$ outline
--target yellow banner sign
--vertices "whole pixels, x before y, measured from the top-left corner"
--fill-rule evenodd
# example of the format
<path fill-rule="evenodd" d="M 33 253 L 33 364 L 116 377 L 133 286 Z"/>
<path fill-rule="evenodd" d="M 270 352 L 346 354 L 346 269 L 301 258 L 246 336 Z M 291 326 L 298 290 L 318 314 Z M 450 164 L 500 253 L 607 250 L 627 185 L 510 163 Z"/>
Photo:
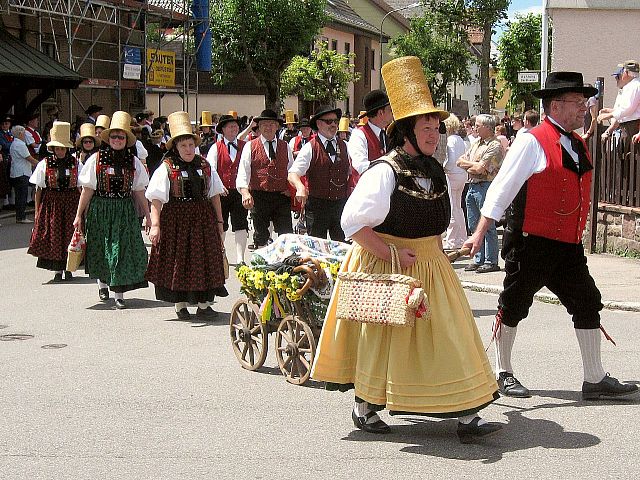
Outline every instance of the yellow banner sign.
<path fill-rule="evenodd" d="M 147 49 L 147 85 L 170 87 L 175 87 L 176 63 L 176 53 L 171 51 L 165 51 L 153 49 Z"/>

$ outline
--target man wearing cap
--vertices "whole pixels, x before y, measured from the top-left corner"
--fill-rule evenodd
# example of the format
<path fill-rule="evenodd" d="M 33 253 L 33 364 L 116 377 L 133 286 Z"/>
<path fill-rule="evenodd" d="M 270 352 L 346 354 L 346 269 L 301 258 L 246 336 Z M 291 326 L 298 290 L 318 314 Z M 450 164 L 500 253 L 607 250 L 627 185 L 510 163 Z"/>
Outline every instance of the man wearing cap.
<path fill-rule="evenodd" d="M 590 189 L 593 166 L 586 144 L 573 130 L 582 127 L 588 98 L 596 94 L 596 88 L 584 86 L 582 73 L 574 72 L 554 72 L 549 74 L 544 89 L 533 92 L 534 96 L 541 98 L 546 118 L 540 125 L 517 137 L 510 149 L 498 174 L 488 190 L 476 231 L 465 243 L 474 255 L 480 248 L 485 234 L 491 225 L 502 217 L 503 212 L 508 208 L 502 253 L 505 263 L 504 289 L 499 298 L 494 333 L 496 344 L 496 367 L 501 394 L 528 398 L 530 392 L 515 378 L 511 360 L 511 353 L 519 322 L 527 317 L 535 293 L 545 286 L 556 295 L 572 317 L 583 363 L 584 379 L 582 386 L 582 399 L 596 399 L 629 396 L 637 391 L 637 385 L 624 384 L 605 373 L 601 360 L 601 328 L 599 312 L 603 307 L 599 290 L 589 272 L 581 241 L 590 207 Z"/>
<path fill-rule="evenodd" d="M 348 152 L 352 162 L 352 166 L 357 176 L 363 173 L 369 166 L 370 162 L 375 160 L 386 153 L 387 149 L 387 140 L 385 130 L 388 125 L 393 121 L 393 116 L 388 97 L 386 93 L 381 90 L 374 90 L 365 95 L 363 102 L 366 111 L 358 116 L 362 119 L 365 115 L 368 119 L 367 123 L 354 130 L 348 143 Z"/>
<path fill-rule="evenodd" d="M 104 107 L 93 104 L 86 109 L 85 113 L 87 117 L 84 123 L 91 123 L 95 125 L 98 117 L 103 109 L 103 108 Z"/>
<path fill-rule="evenodd" d="M 311 236 L 327 239 L 327 232 L 332 240 L 344 241 L 345 236 L 340 224 L 341 215 L 348 196 L 348 181 L 350 166 L 345 142 L 336 137 L 339 120 L 342 114 L 341 109 L 322 105 L 310 121 L 311 128 L 318 133 L 300 151 L 289 171 L 288 180 L 296 189 L 295 198 L 305 211 L 308 231 Z M 301 177 L 306 175 L 308 188 L 302 183 Z"/>
<path fill-rule="evenodd" d="M 604 108 L 600 110 L 597 120 L 599 122 L 613 119 L 612 123 L 603 134 L 603 138 L 608 138 L 619 125 L 622 129 L 623 133 L 623 140 L 631 139 L 634 135 L 638 133 L 640 128 L 640 81 L 639 77 L 640 68 L 638 62 L 631 60 L 619 66 L 613 75 L 616 79 L 617 87 L 620 89 L 613 108 Z"/>
<path fill-rule="evenodd" d="M 243 207 L 242 196 L 236 188 L 236 182 L 240 160 L 246 142 L 237 139 L 239 128 L 239 121 L 231 115 L 227 114 L 221 116 L 216 127 L 216 132 L 222 135 L 221 139 L 216 142 L 208 151 L 207 160 L 213 170 L 218 173 L 226 190 L 220 197 L 223 225 L 223 239 L 229 227 L 229 216 L 231 220 L 231 225 L 234 235 L 236 250 L 236 263 L 244 262 L 244 254 L 247 244 L 247 233 L 248 229 L 247 210 Z"/>
<path fill-rule="evenodd" d="M 250 142 L 242 152 L 236 183 L 237 190 L 241 193 L 243 206 L 247 209 L 253 208 L 254 242 L 249 248 L 254 249 L 267 245 L 270 236 L 268 226 L 272 221 L 278 235 L 293 232 L 292 228 L 288 190 L 287 173 L 293 162 L 293 156 L 286 141 L 276 139 L 277 130 L 282 125 L 282 121 L 274 111 L 267 109 L 253 119 L 257 124 L 259 136 Z"/>

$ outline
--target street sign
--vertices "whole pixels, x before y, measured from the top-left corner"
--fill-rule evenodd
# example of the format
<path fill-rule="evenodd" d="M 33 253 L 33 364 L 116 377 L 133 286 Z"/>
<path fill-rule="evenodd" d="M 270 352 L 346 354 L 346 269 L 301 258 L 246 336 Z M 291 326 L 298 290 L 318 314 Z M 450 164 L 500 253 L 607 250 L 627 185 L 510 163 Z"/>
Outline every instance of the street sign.
<path fill-rule="evenodd" d="M 540 81 L 540 72 L 538 71 L 521 71 L 519 72 L 518 73 L 518 83 L 536 83 Z"/>
<path fill-rule="evenodd" d="M 139 48 L 125 46 L 123 49 L 123 79 L 140 80 L 141 78 L 142 67 L 141 62 L 141 49 Z"/>

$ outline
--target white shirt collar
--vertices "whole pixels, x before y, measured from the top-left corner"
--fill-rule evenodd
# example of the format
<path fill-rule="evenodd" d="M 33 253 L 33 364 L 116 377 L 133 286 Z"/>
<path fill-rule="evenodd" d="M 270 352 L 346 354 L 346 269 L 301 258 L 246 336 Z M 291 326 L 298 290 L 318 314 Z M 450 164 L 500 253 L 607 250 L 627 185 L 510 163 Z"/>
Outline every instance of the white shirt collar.
<path fill-rule="evenodd" d="M 380 133 L 383 130 L 372 122 L 368 122 L 368 124 L 374 133 L 375 135 L 379 137 Z"/>
<path fill-rule="evenodd" d="M 325 137 L 318 132 L 317 135 L 317 137 L 321 140 L 322 144 L 326 146 L 326 145 L 329 140 L 334 141 L 336 140 L 336 137 L 329 139 Z"/>
<path fill-rule="evenodd" d="M 261 134 L 259 138 L 260 138 L 261 143 L 267 147 L 268 149 L 268 143 L 269 141 Z M 277 135 L 271 142 L 276 141 L 276 146 L 277 144 Z M 275 149 L 275 146 L 274 147 Z"/>

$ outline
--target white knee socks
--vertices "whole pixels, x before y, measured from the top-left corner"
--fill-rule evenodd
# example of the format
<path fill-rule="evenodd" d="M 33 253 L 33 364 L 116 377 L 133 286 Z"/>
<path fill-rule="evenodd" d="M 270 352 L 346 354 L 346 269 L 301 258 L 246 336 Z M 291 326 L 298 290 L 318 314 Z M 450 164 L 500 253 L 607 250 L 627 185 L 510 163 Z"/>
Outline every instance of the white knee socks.
<path fill-rule="evenodd" d="M 471 423 L 475 418 L 479 418 L 478 422 L 478 426 L 480 426 L 487 423 L 486 421 L 477 415 L 470 415 L 466 416 L 462 416 L 457 418 L 460 423 L 467 424 Z"/>
<path fill-rule="evenodd" d="M 99 287 L 99 289 L 108 288 L 108 286 L 107 284 L 102 282 L 99 280 L 97 280 L 97 283 Z"/>
<path fill-rule="evenodd" d="M 601 362 L 601 333 L 599 329 L 575 329 L 576 334 L 580 348 L 583 363 L 584 381 L 591 383 L 599 383 L 606 375 Z"/>
<path fill-rule="evenodd" d="M 354 411 L 355 415 L 359 417 L 363 417 L 371 411 L 367 402 L 354 402 Z M 367 424 L 374 423 L 380 420 L 380 418 L 377 414 L 373 414 L 366 422 Z"/>
<path fill-rule="evenodd" d="M 511 363 L 512 348 L 514 343 L 517 331 L 517 327 L 510 327 L 501 323 L 496 334 L 495 343 L 496 341 L 496 373 L 507 372 L 513 373 L 513 369 Z"/>
<path fill-rule="evenodd" d="M 114 299 L 119 300 L 117 299 L 123 300 L 123 292 L 114 292 Z"/>
<path fill-rule="evenodd" d="M 238 264 L 244 262 L 244 254 L 246 249 L 247 243 L 247 230 L 239 230 L 234 233 L 235 237 L 236 255 L 236 263 Z"/>
<path fill-rule="evenodd" d="M 185 308 L 187 308 L 188 305 L 187 302 L 177 302 L 179 303 L 175 303 L 175 307 L 177 313 L 178 312 L 182 309 Z"/>

